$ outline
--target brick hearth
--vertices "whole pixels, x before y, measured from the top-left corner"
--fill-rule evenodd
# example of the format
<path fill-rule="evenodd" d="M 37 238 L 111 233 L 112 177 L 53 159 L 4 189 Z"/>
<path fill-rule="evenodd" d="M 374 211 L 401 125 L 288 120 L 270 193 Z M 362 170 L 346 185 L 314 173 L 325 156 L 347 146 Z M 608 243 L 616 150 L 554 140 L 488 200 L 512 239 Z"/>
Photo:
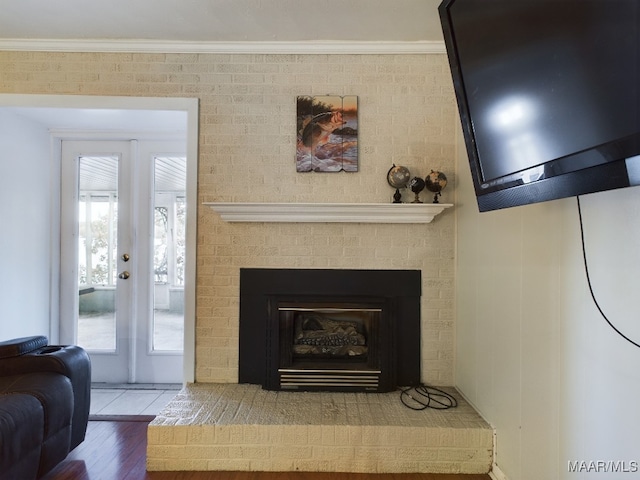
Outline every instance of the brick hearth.
<path fill-rule="evenodd" d="M 458 407 L 444 411 L 429 409 L 415 412 L 401 404 L 399 393 L 276 392 L 263 390 L 258 386 L 243 384 L 189 384 L 176 396 L 148 427 L 147 469 L 151 471 L 169 470 L 230 471 L 330 471 L 371 473 L 487 473 L 491 466 L 493 447 L 493 430 L 455 390 L 447 389 L 459 402 Z"/>

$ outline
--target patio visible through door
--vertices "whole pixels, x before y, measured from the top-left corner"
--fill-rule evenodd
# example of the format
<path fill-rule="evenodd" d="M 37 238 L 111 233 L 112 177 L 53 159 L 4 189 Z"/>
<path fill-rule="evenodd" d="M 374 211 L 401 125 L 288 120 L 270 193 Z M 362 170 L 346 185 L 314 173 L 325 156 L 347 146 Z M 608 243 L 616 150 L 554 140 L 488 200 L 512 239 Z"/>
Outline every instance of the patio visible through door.
<path fill-rule="evenodd" d="M 92 381 L 108 383 L 181 383 L 183 378 L 184 286 L 185 275 L 186 169 L 185 145 L 180 142 L 134 140 L 130 141 L 62 141 L 61 256 L 61 338 L 70 343 L 76 343 L 88 351 L 92 360 Z"/>

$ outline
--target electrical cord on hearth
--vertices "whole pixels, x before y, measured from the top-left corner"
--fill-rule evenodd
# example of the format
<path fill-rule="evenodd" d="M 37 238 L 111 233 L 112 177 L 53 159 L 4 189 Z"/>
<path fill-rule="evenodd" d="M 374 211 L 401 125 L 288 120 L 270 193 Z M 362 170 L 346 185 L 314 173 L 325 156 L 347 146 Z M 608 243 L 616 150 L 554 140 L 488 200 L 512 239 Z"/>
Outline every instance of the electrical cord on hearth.
<path fill-rule="evenodd" d="M 585 239 L 581 207 L 580 201 L 580 197 L 576 196 L 578 211 L 580 228 L 584 265 L 586 277 L 589 290 L 594 303 L 602 317 L 615 332 L 625 340 L 636 347 L 640 348 L 640 344 L 632 340 L 624 334 L 617 328 L 614 325 L 609 319 L 600 306 L 596 298 L 591 282 L 589 273 L 585 243 Z"/>
<path fill-rule="evenodd" d="M 428 386 L 422 384 L 417 386 L 400 388 L 400 399 L 405 406 L 413 410 L 420 411 L 428 408 L 440 410 L 444 410 L 457 407 L 459 402 L 451 395 L 437 388 Z"/>

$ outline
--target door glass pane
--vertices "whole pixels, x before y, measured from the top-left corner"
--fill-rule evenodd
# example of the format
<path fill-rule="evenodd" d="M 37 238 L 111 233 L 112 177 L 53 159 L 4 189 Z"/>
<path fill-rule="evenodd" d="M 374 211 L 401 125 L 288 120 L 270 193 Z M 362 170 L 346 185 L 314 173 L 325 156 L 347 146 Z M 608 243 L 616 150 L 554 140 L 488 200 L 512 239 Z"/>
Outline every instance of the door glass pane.
<path fill-rule="evenodd" d="M 186 157 L 167 157 L 154 158 L 154 195 L 153 270 L 154 282 L 153 336 L 153 350 L 182 351 L 184 333 L 184 273 L 186 205 L 185 201 L 186 179 Z"/>
<path fill-rule="evenodd" d="M 79 203 L 78 230 L 79 234 L 78 259 L 79 308 L 78 315 L 78 344 L 88 350 L 105 350 L 114 351 L 116 347 L 116 322 L 115 311 L 117 263 L 117 190 L 118 158 L 113 156 L 103 157 L 87 157 L 79 158 Z"/>

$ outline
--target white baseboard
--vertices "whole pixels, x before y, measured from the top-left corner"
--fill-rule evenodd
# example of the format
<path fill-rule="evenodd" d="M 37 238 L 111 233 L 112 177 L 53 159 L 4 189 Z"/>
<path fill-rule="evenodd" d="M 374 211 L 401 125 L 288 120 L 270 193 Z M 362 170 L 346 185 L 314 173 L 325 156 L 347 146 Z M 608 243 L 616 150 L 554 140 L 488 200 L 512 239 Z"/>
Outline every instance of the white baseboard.
<path fill-rule="evenodd" d="M 503 473 L 499 467 L 494 463 L 492 467 L 492 471 L 488 473 L 492 480 L 508 480 L 507 476 Z"/>

